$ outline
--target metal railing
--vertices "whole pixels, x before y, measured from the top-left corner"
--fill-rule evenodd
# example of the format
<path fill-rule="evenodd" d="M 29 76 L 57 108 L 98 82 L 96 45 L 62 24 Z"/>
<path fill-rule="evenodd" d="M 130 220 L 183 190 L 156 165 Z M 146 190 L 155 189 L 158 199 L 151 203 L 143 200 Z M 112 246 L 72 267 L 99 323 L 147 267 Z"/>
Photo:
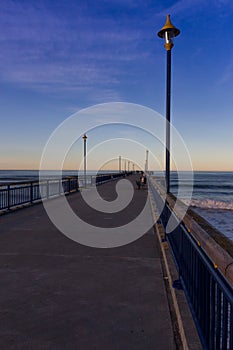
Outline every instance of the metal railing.
<path fill-rule="evenodd" d="M 120 172 L 122 173 L 117 172 L 119 173 L 105 173 L 93 175 L 86 175 L 86 184 L 87 186 L 91 186 L 103 184 L 106 182 L 127 176 L 130 173 L 126 172 Z M 84 175 L 79 175 L 79 183 L 80 187 L 85 187 L 85 179 Z"/>
<path fill-rule="evenodd" d="M 32 181 L 27 181 L 8 183 L 1 183 L 0 190 L 0 210 L 8 209 L 22 205 L 33 203 L 41 200 L 47 198 L 47 199 L 53 197 L 61 195 L 62 193 L 65 194 L 77 191 L 79 188 L 78 177 L 77 176 L 73 177 L 68 177 L 60 179 L 52 179 L 44 180 L 40 182 L 36 180 Z"/>
<path fill-rule="evenodd" d="M 114 180 L 118 178 L 125 177 L 126 175 L 127 174 L 122 172 L 120 173 L 102 174 L 97 174 L 99 175 L 92 176 L 91 183 L 93 185 L 99 185 L 109 181 Z"/>
<path fill-rule="evenodd" d="M 6 183 L 2 182 L 0 185 L 0 210 L 9 210 L 15 207 L 33 203 L 39 201 L 43 199 L 47 199 L 64 194 L 66 194 L 77 191 L 82 187 L 84 182 L 84 178 L 80 176 L 80 178 L 77 176 L 72 176 L 68 177 L 65 177 L 61 179 L 55 179 L 57 178 L 41 180 L 40 182 L 37 180 Z M 112 173 L 108 174 L 103 174 L 91 175 L 87 176 L 87 185 L 93 186 L 102 184 L 109 181 L 117 179 L 117 178 L 126 176 L 126 173 Z"/>
<path fill-rule="evenodd" d="M 167 201 L 163 199 L 152 183 L 151 191 L 161 212 L 161 206 L 164 206 L 160 218 L 162 224 L 165 230 L 170 217 L 177 222 L 177 227 L 170 233 L 166 234 L 166 238 L 171 248 L 175 261 L 179 275 L 179 280 L 184 290 L 192 312 L 202 344 L 204 349 L 217 350 L 233 350 L 233 288 L 230 277 L 228 280 L 223 274 L 222 271 L 226 273 L 229 266 L 233 267 L 233 258 L 227 254 L 220 246 L 216 247 L 213 242 L 212 254 L 207 254 L 207 249 L 203 248 L 194 229 L 187 228 L 185 222 L 189 220 L 180 221 Z M 222 262 L 221 259 L 221 253 L 219 259 L 219 250 L 222 251 Z M 223 267 L 221 272 L 217 263 Z M 215 257 L 214 249 L 218 250 Z"/>

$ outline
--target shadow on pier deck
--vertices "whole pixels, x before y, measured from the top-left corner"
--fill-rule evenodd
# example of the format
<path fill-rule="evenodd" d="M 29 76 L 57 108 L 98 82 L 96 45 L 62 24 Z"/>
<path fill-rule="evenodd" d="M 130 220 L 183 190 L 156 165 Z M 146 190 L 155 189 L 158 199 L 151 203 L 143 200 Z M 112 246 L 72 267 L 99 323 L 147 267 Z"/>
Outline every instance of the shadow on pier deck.
<path fill-rule="evenodd" d="M 1 216 L 0 253 L 0 272 L 1 284 L 0 307 L 1 312 L 0 341 L 1 349 L 57 349 L 77 349 L 81 350 L 108 349 L 141 349 L 177 349 L 179 340 L 174 333 L 174 322 L 169 305 L 162 257 L 158 240 L 153 228 L 135 242 L 118 248 L 104 249 L 87 247 L 70 240 L 58 231 L 49 220 L 42 204 L 39 204 Z M 125 223 L 125 215 L 113 215 L 105 221 L 106 215 L 94 215 L 83 205 L 80 193 L 76 193 L 67 197 L 74 210 L 82 216 L 96 225 L 100 224 L 108 227 Z M 127 215 L 134 217 L 144 202 L 147 194 L 146 190 L 135 191 L 132 205 L 129 206 Z M 115 197 L 115 181 L 101 185 L 100 190 L 103 196 L 110 199 Z M 135 177 L 130 178 L 135 187 Z"/>

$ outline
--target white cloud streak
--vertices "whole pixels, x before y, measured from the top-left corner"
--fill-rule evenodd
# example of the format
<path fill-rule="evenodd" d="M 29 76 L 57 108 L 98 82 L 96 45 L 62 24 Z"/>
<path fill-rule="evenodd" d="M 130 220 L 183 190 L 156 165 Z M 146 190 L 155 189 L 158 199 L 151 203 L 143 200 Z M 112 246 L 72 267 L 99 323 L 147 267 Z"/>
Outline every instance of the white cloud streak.
<path fill-rule="evenodd" d="M 119 83 L 121 77 L 121 66 L 139 59 L 136 42 L 140 40 L 140 32 L 134 28 L 121 28 L 113 21 L 107 18 L 99 18 L 85 13 L 83 6 L 76 6 L 75 15 L 66 17 L 59 12 L 55 13 L 43 6 L 43 2 L 35 5 L 31 3 L 26 6 L 19 2 L 3 1 L 0 30 L 2 34 L 1 39 L 0 72 L 2 80 L 28 86 L 38 90 L 50 90 L 54 88 L 65 91 L 91 90 L 96 83 L 102 93 L 113 98 L 119 97 L 117 93 L 114 93 L 114 89 Z"/>

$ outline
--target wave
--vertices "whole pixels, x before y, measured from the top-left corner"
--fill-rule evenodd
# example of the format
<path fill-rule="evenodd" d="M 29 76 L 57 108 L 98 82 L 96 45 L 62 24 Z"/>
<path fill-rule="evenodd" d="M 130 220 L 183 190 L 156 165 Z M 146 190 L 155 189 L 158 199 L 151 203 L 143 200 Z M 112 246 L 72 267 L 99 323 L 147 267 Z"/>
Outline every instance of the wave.
<path fill-rule="evenodd" d="M 233 186 L 231 185 L 225 184 L 218 184 L 220 185 L 214 184 L 195 184 L 194 182 L 193 188 L 196 189 L 212 189 L 216 190 L 220 189 L 227 190 L 233 190 Z M 182 183 L 181 181 L 180 187 L 189 188 L 191 187 L 191 185 L 187 183 Z M 177 183 L 171 183 L 171 187 L 173 188 L 177 188 L 178 187 Z"/>
<path fill-rule="evenodd" d="M 210 209 L 227 210 L 233 210 L 233 202 L 226 202 L 217 200 L 205 199 L 197 200 L 199 199 L 192 199 L 190 206 L 205 209 Z M 184 199 L 183 202 L 186 202 Z"/>

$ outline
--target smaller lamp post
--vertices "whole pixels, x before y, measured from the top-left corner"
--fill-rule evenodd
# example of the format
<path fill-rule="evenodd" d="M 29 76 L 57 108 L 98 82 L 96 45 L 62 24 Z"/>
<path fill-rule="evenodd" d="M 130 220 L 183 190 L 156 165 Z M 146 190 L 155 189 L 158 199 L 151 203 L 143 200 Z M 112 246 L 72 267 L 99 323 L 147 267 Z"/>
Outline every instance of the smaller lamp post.
<path fill-rule="evenodd" d="M 119 156 L 119 173 L 121 173 L 121 156 Z"/>
<path fill-rule="evenodd" d="M 146 150 L 146 157 L 145 168 L 145 172 L 147 175 L 148 171 L 148 156 L 149 152 L 150 151 Z"/>
<path fill-rule="evenodd" d="M 86 178 L 86 143 L 87 139 L 86 132 L 83 136 L 84 144 L 84 187 L 86 188 L 87 183 Z"/>
<path fill-rule="evenodd" d="M 167 15 L 166 20 L 166 22 L 163 28 L 157 33 L 160 38 L 164 38 L 165 44 L 164 42 L 164 46 L 167 52 L 167 73 L 166 96 L 166 193 L 168 194 L 170 191 L 170 119 L 171 85 L 171 51 L 174 45 L 173 43 L 173 39 L 180 34 L 180 30 L 175 27 L 171 22 L 170 19 L 170 15 Z"/>

